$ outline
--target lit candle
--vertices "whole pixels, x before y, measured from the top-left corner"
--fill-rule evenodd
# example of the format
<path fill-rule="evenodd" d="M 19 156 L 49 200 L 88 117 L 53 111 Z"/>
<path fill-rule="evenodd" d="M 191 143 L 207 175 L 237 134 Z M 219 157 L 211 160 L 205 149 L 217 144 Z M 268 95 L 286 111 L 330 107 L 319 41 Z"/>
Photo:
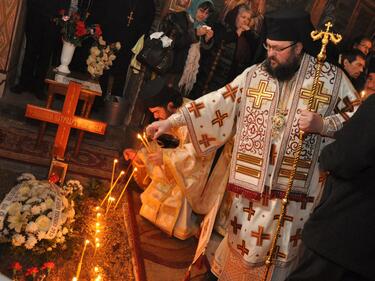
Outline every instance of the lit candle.
<path fill-rule="evenodd" d="M 101 207 L 105 201 L 110 195 L 112 191 L 115 187 L 118 181 L 125 173 L 124 171 L 121 171 L 119 175 L 113 185 L 110 189 L 108 193 L 107 193 L 105 197 L 102 201 L 100 205 Z"/>
<path fill-rule="evenodd" d="M 149 148 L 147 144 L 140 134 L 139 135 L 138 133 L 137 138 L 141 140 L 141 141 L 145 147 L 148 153 L 149 152 L 150 152 Z"/>
<path fill-rule="evenodd" d="M 137 168 L 134 168 L 130 176 L 129 177 L 129 178 L 122 191 L 116 204 L 114 207 L 115 210 L 118 205 L 127 187 L 130 182 L 130 181 L 133 176 L 134 172 L 138 171 L 137 170 Z"/>
<path fill-rule="evenodd" d="M 112 187 L 114 178 L 115 169 L 116 165 L 118 162 L 118 160 L 116 159 L 114 159 L 113 164 L 112 172 L 111 179 L 111 183 L 110 187 Z"/>
<path fill-rule="evenodd" d="M 77 269 L 76 275 L 73 279 L 73 280 L 78 281 L 79 279 L 80 274 L 83 261 L 84 256 L 87 246 L 90 242 L 89 240 L 85 240 L 84 246 L 81 256 Z"/>
<path fill-rule="evenodd" d="M 150 144 L 147 137 L 146 133 L 144 131 L 143 136 L 143 137 L 148 147 L 150 148 Z"/>
<path fill-rule="evenodd" d="M 115 200 L 115 198 L 113 197 L 109 197 L 108 201 L 107 208 L 105 215 L 107 214 L 109 210 L 111 205 Z"/>

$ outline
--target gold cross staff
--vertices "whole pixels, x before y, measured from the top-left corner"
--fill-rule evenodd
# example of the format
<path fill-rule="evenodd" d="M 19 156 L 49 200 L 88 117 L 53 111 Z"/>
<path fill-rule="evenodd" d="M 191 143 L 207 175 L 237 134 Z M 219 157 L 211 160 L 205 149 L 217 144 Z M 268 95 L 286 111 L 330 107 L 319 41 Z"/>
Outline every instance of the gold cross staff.
<path fill-rule="evenodd" d="M 326 58 L 326 48 L 327 44 L 331 41 L 332 42 L 336 45 L 337 44 L 342 40 L 342 36 L 336 33 L 337 34 L 330 32 L 330 29 L 333 25 L 329 21 L 325 24 L 326 28 L 326 31 L 319 31 L 315 30 L 311 32 L 311 36 L 314 41 L 319 40 L 317 39 L 322 39 L 322 47 L 320 52 L 317 57 L 318 61 L 324 61 Z"/>

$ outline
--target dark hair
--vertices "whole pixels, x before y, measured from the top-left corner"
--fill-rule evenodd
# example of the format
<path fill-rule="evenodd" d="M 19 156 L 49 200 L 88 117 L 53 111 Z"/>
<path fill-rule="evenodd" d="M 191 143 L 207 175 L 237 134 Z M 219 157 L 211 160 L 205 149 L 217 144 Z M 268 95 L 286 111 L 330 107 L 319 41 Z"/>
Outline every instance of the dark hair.
<path fill-rule="evenodd" d="M 181 106 L 182 106 L 183 100 L 182 95 L 178 91 L 173 88 L 169 86 L 165 86 L 162 91 L 162 93 L 164 93 L 170 98 L 166 101 L 161 103 L 163 104 L 159 105 L 165 107 L 167 106 L 169 102 L 172 102 L 175 107 L 177 108 Z"/>
<path fill-rule="evenodd" d="M 214 12 L 214 7 L 212 3 L 207 1 L 208 2 L 205 2 L 201 3 L 198 7 L 198 9 L 207 10 L 208 10 L 209 15 L 210 14 Z"/>
<path fill-rule="evenodd" d="M 349 61 L 349 63 L 351 63 L 357 59 L 357 57 L 359 57 L 366 61 L 366 56 L 360 51 L 356 49 L 353 49 L 343 53 L 342 56 L 341 60 L 341 64 L 343 64 L 345 59 Z"/>
<path fill-rule="evenodd" d="M 363 41 L 368 41 L 372 43 L 372 41 L 369 37 L 362 35 L 363 36 L 359 36 L 354 38 L 352 43 L 352 47 L 353 47 L 360 44 Z"/>

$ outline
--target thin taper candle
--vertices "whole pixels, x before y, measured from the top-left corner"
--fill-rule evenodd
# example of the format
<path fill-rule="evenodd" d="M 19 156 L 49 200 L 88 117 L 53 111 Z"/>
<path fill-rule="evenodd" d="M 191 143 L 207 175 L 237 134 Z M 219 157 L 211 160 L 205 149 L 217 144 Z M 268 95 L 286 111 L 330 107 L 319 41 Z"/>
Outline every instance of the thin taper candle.
<path fill-rule="evenodd" d="M 137 170 L 137 168 L 134 168 L 130 176 L 129 177 L 129 178 L 122 191 L 116 204 L 114 207 L 115 210 L 120 201 L 130 181 L 133 176 L 134 172 L 138 171 Z"/>

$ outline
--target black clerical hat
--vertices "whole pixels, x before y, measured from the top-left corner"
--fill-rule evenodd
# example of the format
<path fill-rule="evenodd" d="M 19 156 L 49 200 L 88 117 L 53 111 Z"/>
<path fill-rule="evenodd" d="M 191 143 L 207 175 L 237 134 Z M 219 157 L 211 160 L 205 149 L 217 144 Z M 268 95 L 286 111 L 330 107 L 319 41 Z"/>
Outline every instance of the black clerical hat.
<path fill-rule="evenodd" d="M 375 57 L 371 58 L 371 59 L 368 66 L 368 73 L 375 73 Z"/>
<path fill-rule="evenodd" d="M 151 107 L 164 106 L 168 104 L 168 102 L 173 101 L 174 96 L 180 95 L 180 93 L 171 86 L 165 78 L 159 76 L 153 80 L 147 81 L 144 85 L 140 92 L 139 96 L 143 103 L 145 107 L 149 108 Z"/>

